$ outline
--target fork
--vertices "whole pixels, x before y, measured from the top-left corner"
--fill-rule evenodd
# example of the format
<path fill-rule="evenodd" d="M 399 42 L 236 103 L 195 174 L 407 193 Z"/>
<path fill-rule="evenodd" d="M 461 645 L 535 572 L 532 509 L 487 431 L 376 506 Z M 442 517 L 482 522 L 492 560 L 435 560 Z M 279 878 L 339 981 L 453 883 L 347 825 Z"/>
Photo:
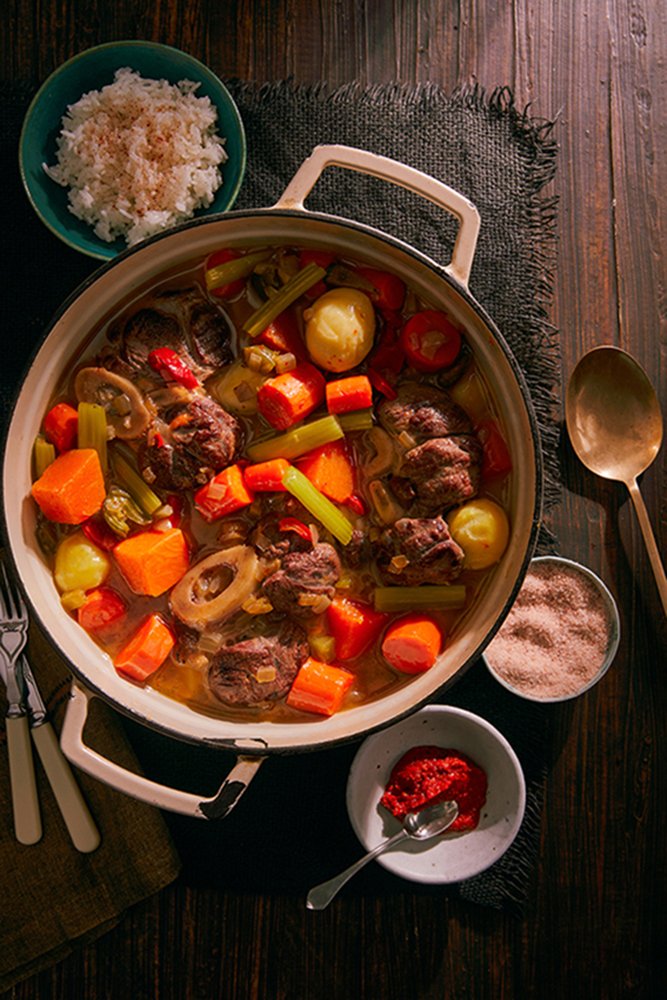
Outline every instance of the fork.
<path fill-rule="evenodd" d="M 10 583 L 4 564 L 0 564 L 0 656 L 5 669 L 8 703 L 6 719 L 6 732 L 15 835 L 19 842 L 27 845 L 36 843 L 42 837 L 42 827 L 24 696 L 24 684 L 18 660 L 27 642 L 28 616 L 26 607 L 21 596 Z"/>

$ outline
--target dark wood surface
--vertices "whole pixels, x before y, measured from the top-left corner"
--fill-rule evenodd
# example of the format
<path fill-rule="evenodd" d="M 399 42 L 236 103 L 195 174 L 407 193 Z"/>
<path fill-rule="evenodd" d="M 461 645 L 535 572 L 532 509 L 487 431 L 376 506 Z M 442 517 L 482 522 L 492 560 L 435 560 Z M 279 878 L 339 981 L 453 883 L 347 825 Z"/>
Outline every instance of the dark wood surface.
<path fill-rule="evenodd" d="M 224 886 L 206 872 L 215 866 L 214 842 L 182 824 L 176 828 L 185 871 L 177 883 L 130 913 L 104 938 L 8 993 L 14 1000 L 97 998 L 391 998 L 652 997 L 666 996 L 665 831 L 667 825 L 665 623 L 637 523 L 623 487 L 596 480 L 582 469 L 563 443 L 564 499 L 549 517 L 563 554 L 587 563 L 607 581 L 620 603 L 623 638 L 614 667 L 602 685 L 555 714 L 554 752 L 548 779 L 539 857 L 523 917 L 519 919 L 423 891 L 378 872 L 344 894 L 325 914 L 313 915 L 279 878 L 268 893 L 252 879 Z M 536 116 L 554 120 L 560 150 L 558 172 L 549 192 L 559 197 L 559 257 L 551 319 L 560 331 L 563 385 L 582 351 L 603 342 L 630 350 L 651 375 L 663 404 L 667 396 L 667 271 L 665 267 L 667 232 L 667 18 L 663 0 L 578 0 L 574 3 L 539 0 L 193 0 L 113 0 L 5 0 L 2 29 L 2 78 L 35 87 L 62 61 L 94 43 L 133 37 L 168 42 L 199 56 L 223 78 L 344 82 L 431 81 L 449 89 L 474 79 L 488 90 L 503 84 Z M 662 550 L 667 531 L 664 451 L 640 484 Z"/>

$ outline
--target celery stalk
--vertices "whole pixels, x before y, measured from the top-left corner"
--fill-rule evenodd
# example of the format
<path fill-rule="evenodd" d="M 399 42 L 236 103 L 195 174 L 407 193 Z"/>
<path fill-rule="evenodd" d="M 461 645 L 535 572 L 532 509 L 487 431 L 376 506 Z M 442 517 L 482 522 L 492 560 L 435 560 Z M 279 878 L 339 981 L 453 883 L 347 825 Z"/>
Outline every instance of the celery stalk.
<path fill-rule="evenodd" d="M 345 433 L 366 430 L 373 428 L 373 413 L 372 409 L 362 409 L 343 414 L 338 414 L 338 419 Z"/>
<path fill-rule="evenodd" d="M 297 427 L 281 435 L 251 444 L 247 449 L 248 458 L 253 462 L 262 462 L 277 458 L 293 459 L 323 445 L 343 437 L 344 433 L 339 418 L 329 415 Z"/>
<path fill-rule="evenodd" d="M 36 477 L 39 479 L 45 470 L 56 458 L 56 450 L 54 445 L 46 440 L 43 436 L 39 435 L 35 439 L 33 452 Z"/>
<path fill-rule="evenodd" d="M 302 269 L 282 287 L 274 297 L 266 302 L 245 321 L 243 329 L 249 336 L 256 337 L 283 311 L 323 277 L 326 273 L 325 269 L 313 263 L 311 263 Z"/>
<path fill-rule="evenodd" d="M 142 510 L 151 517 L 162 505 L 162 501 L 147 484 L 135 468 L 118 452 L 114 451 L 112 458 L 112 464 L 116 479 L 121 485 L 125 487 Z"/>
<path fill-rule="evenodd" d="M 396 586 L 376 587 L 374 593 L 374 609 L 381 612 L 398 612 L 416 610 L 442 610 L 460 608 L 465 604 L 466 596 L 466 588 L 462 585 L 423 585 L 419 586 Z"/>
<path fill-rule="evenodd" d="M 290 467 L 284 475 L 282 482 L 288 492 L 295 496 L 310 513 L 344 545 L 348 544 L 352 537 L 353 532 L 352 525 L 342 512 L 310 482 L 306 476 L 294 467 Z"/>
<path fill-rule="evenodd" d="M 335 640 L 333 636 L 326 634 L 320 635 L 312 635 L 308 637 L 309 646 L 313 657 L 321 662 L 328 663 L 332 662 L 335 658 Z"/>
<path fill-rule="evenodd" d="M 257 265 L 271 256 L 271 251 L 259 251 L 236 258 L 206 270 L 205 275 L 206 287 L 210 291 L 249 276 Z"/>
<path fill-rule="evenodd" d="M 106 411 L 102 405 L 83 401 L 78 404 L 78 419 L 77 442 L 79 448 L 91 448 L 97 451 L 102 470 L 105 474 L 108 468 L 107 455 L 107 428 Z"/>

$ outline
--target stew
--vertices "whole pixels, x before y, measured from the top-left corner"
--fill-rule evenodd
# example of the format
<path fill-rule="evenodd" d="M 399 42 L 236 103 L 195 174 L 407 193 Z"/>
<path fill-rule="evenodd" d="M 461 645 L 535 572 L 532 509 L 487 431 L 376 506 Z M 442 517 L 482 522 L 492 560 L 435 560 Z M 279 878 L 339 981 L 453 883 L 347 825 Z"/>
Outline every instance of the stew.
<path fill-rule="evenodd" d="M 38 541 L 51 566 L 63 606 L 105 651 L 127 682 L 147 684 L 206 713 L 293 722 L 344 710 L 409 682 L 409 674 L 429 669 L 459 627 L 507 546 L 510 529 L 504 503 L 513 468 L 500 420 L 464 332 L 451 316 L 422 300 L 397 276 L 323 250 L 283 247 L 223 248 L 126 302 L 95 331 L 51 401 L 33 452 Z"/>

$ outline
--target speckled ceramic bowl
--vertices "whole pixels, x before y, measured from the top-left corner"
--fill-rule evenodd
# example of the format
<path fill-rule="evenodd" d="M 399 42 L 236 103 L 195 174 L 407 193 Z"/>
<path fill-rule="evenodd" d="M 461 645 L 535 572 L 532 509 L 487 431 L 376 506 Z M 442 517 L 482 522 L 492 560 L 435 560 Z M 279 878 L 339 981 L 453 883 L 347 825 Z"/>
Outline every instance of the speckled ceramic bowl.
<path fill-rule="evenodd" d="M 390 871 L 408 880 L 425 883 L 453 883 L 469 878 L 485 870 L 497 861 L 511 845 L 522 823 L 525 807 L 525 782 L 519 759 L 503 735 L 483 718 L 458 708 L 443 706 L 430 706 L 364 741 L 354 759 L 347 784 L 347 806 L 351 822 L 359 839 L 367 851 L 399 831 L 402 825 L 379 804 L 394 765 L 407 751 L 416 746 L 433 745 L 462 752 L 486 772 L 488 783 L 487 796 L 476 830 L 458 833 L 449 832 L 426 841 L 407 841 L 377 858 L 378 863 Z"/>
<path fill-rule="evenodd" d="M 184 79 L 198 83 L 197 95 L 208 97 L 218 110 L 218 133 L 224 137 L 228 159 L 221 167 L 223 181 L 210 206 L 195 213 L 197 218 L 226 211 L 233 205 L 243 179 L 246 163 L 246 139 L 240 114 L 226 87 L 210 69 L 188 54 L 169 46 L 146 41 L 119 41 L 105 44 L 83 51 L 56 69 L 42 85 L 30 105 L 25 117 L 19 143 L 19 163 L 22 180 L 30 202 L 43 223 L 58 237 L 75 250 L 101 260 L 112 259 L 127 246 L 120 238 L 108 244 L 94 234 L 93 228 L 75 217 L 68 209 L 67 190 L 50 179 L 43 169 L 43 163 L 53 165 L 56 161 L 56 140 L 61 128 L 61 120 L 69 105 L 75 103 L 85 93 L 112 83 L 115 71 L 127 66 L 149 79 L 164 79 L 174 84 Z"/>
<path fill-rule="evenodd" d="M 609 631 L 608 640 L 602 660 L 594 675 L 585 681 L 574 691 L 564 694 L 549 696 L 540 696 L 527 688 L 512 683 L 493 666 L 493 640 L 486 649 L 483 658 L 487 668 L 496 681 L 508 690 L 526 700 L 543 703 L 554 703 L 566 701 L 579 697 L 598 683 L 608 670 L 616 655 L 620 640 L 620 617 L 615 599 L 603 581 L 589 568 L 575 561 L 559 556 L 540 556 L 531 560 L 527 575 L 535 565 L 551 565 L 555 567 L 561 566 L 581 575 L 597 589 L 608 621 Z M 563 620 L 563 627 L 567 629 L 567 620 Z M 571 642 L 576 643 L 574 635 Z"/>

